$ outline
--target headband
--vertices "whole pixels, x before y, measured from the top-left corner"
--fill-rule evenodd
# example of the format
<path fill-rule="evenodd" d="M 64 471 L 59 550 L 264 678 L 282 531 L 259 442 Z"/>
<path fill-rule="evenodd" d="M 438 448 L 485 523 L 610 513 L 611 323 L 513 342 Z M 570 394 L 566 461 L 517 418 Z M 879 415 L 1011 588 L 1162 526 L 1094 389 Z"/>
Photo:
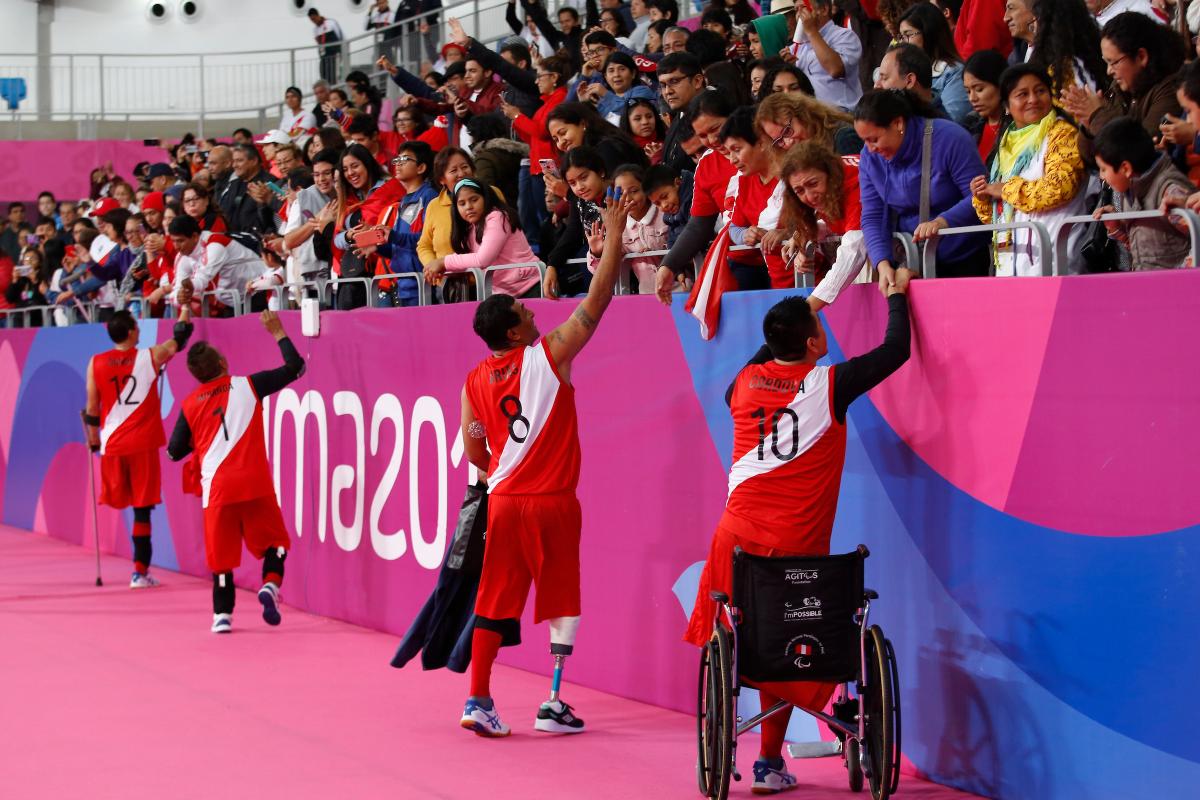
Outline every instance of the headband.
<path fill-rule="evenodd" d="M 465 186 L 471 186 L 478 190 L 482 194 L 482 186 L 474 180 L 470 178 L 464 178 L 457 182 L 454 187 L 453 194 L 457 194 L 459 190 Z"/>

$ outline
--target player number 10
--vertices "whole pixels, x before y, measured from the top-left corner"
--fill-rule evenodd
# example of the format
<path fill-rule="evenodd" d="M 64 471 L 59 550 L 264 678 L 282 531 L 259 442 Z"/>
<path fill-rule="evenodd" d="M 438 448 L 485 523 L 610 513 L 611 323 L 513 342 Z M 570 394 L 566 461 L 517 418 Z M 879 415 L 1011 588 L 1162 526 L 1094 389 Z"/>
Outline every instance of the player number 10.
<path fill-rule="evenodd" d="M 783 407 L 775 411 L 771 419 L 771 450 L 775 457 L 783 461 L 789 461 L 797 455 L 799 447 L 799 439 L 798 416 L 791 408 Z M 758 460 L 765 460 L 766 424 L 767 410 L 761 407 L 750 414 L 758 420 L 759 433 Z M 791 431 L 791 447 L 786 453 L 780 451 L 778 426 L 780 421 L 785 415 L 789 416 L 792 422 Z"/>

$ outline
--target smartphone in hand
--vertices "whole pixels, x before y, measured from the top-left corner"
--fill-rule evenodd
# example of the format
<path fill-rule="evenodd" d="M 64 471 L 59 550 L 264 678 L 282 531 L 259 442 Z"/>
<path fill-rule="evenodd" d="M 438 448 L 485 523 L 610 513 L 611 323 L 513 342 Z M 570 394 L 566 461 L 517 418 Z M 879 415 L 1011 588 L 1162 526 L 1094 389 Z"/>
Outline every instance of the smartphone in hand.
<path fill-rule="evenodd" d="M 543 174 L 549 175 L 557 179 L 561 179 L 561 175 L 557 163 L 552 159 L 539 159 L 539 164 L 541 167 Z"/>

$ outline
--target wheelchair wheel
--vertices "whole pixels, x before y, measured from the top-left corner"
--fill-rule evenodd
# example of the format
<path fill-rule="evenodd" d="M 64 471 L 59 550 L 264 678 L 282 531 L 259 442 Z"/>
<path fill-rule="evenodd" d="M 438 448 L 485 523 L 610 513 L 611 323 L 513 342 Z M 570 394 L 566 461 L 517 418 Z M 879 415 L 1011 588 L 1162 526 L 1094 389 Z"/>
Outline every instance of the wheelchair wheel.
<path fill-rule="evenodd" d="M 863 752 L 867 775 L 873 800 L 886 800 L 892 792 L 894 755 L 894 730 L 893 683 L 890 664 L 887 655 L 887 643 L 880 626 L 874 625 L 868 630 L 865 642 L 866 660 L 866 672 L 859 690 L 863 702 L 865 738 Z"/>
<path fill-rule="evenodd" d="M 889 792 L 893 793 L 897 790 L 900 776 L 901 746 L 901 706 L 898 673 L 893 645 L 890 640 L 885 638 L 887 658 L 891 680 L 893 713 L 893 739 L 891 773 L 889 784 Z"/>
<path fill-rule="evenodd" d="M 711 770 L 709 755 L 709 741 L 714 711 L 710 702 L 711 685 L 710 660 L 711 648 L 707 645 L 701 649 L 697 693 L 697 742 L 698 746 L 697 765 L 697 781 L 700 794 L 707 797 L 709 793 L 709 777 Z"/>
<path fill-rule="evenodd" d="M 732 647 L 729 633 L 724 627 L 718 626 L 701 656 L 700 684 L 698 690 L 699 711 L 697 717 L 699 746 L 697 780 L 701 794 L 714 800 L 726 800 L 733 769 L 735 730 L 735 700 L 732 673 Z"/>
<path fill-rule="evenodd" d="M 863 791 L 864 779 L 860 761 L 860 749 L 857 741 L 848 737 L 844 742 L 845 752 L 845 764 L 848 771 L 849 787 L 851 791 L 857 793 Z"/>

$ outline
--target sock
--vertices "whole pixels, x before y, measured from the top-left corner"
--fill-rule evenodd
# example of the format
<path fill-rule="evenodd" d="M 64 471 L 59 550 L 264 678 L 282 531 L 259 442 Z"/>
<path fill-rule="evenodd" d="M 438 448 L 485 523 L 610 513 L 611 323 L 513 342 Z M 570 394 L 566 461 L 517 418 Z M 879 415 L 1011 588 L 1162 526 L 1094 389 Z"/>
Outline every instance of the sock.
<path fill-rule="evenodd" d="M 134 521 L 132 533 L 134 568 L 137 573 L 146 574 L 151 563 L 152 555 L 150 514 L 151 507 L 140 507 L 134 509 Z"/>
<path fill-rule="evenodd" d="M 285 560 L 287 555 L 287 550 L 283 547 L 271 547 L 264 552 L 262 573 L 264 583 L 271 582 L 278 588 L 282 587 Z"/>
<path fill-rule="evenodd" d="M 497 632 L 482 628 L 476 625 L 472 638 L 472 651 L 470 695 L 476 698 L 490 698 L 490 677 L 492 666 L 500 648 L 502 639 L 501 635 Z"/>
<path fill-rule="evenodd" d="M 782 767 L 782 749 L 791 713 L 790 708 L 773 715 L 762 722 L 760 727 L 761 733 L 760 758 L 773 762 L 777 760 Z M 779 698 L 760 690 L 761 710 L 766 711 L 779 702 Z M 778 768 L 772 763 L 773 768 Z"/>
<path fill-rule="evenodd" d="M 224 613 L 229 614 L 233 613 L 236 597 L 232 572 L 213 574 L 213 610 L 215 614 Z"/>

